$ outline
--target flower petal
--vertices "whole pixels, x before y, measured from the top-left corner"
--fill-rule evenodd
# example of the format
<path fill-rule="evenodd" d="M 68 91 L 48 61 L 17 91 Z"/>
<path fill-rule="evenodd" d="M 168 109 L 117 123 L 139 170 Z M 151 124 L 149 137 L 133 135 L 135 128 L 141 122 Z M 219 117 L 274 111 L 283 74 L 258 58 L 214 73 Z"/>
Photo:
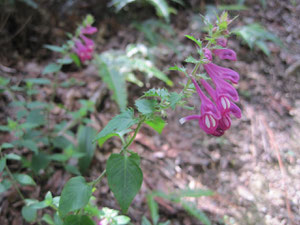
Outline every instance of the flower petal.
<path fill-rule="evenodd" d="M 222 60 L 226 59 L 234 61 L 238 60 L 237 59 L 235 51 L 234 51 L 230 49 L 214 49 L 213 52 L 215 55 L 221 59 L 224 59 Z"/>
<path fill-rule="evenodd" d="M 227 39 L 225 38 L 219 38 L 216 40 L 217 44 L 218 45 L 219 45 L 223 47 L 226 47 L 227 45 Z"/>

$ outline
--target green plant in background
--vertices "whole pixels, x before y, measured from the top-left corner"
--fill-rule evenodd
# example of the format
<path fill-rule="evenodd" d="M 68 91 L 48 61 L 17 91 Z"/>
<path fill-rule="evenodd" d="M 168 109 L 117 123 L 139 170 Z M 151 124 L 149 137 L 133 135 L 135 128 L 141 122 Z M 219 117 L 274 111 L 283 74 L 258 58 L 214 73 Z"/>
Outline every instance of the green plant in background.
<path fill-rule="evenodd" d="M 181 44 L 177 41 L 177 37 L 175 32 L 171 25 L 170 25 L 159 20 L 153 19 L 149 19 L 140 23 L 136 22 L 132 23 L 134 27 L 144 34 L 145 40 L 150 44 L 150 48 L 155 48 L 151 51 L 157 52 L 161 45 L 165 46 L 173 52 L 174 52 L 179 56 L 181 55 L 180 50 L 179 52 L 178 48 Z"/>
<path fill-rule="evenodd" d="M 255 46 L 256 47 L 263 51 L 267 56 L 270 56 L 270 51 L 266 41 L 270 41 L 281 47 L 284 47 L 282 42 L 281 41 L 278 37 L 267 30 L 261 25 L 257 23 L 253 23 L 253 24 L 242 26 L 237 28 L 233 30 L 233 33 L 240 37 L 252 50 Z"/>
<path fill-rule="evenodd" d="M 154 7 L 155 7 L 157 15 L 160 17 L 163 17 L 168 23 L 170 20 L 170 13 L 175 13 L 176 11 L 174 8 L 170 7 L 167 0 L 111 0 L 111 2 L 109 4 L 110 6 L 114 6 L 117 12 L 119 11 L 127 5 L 134 2 L 137 3 L 146 3 L 151 5 Z M 181 0 L 171 0 L 171 1 L 179 4 L 184 5 L 183 1 Z"/>
<path fill-rule="evenodd" d="M 165 82 L 167 85 L 172 86 L 173 82 L 162 72 L 154 65 L 153 61 L 153 55 L 147 47 L 141 44 L 136 45 L 130 44 L 132 45 L 128 45 L 125 51 L 120 50 L 108 51 L 96 56 L 95 62 L 99 70 L 99 74 L 103 80 L 113 92 L 113 98 L 118 104 L 121 110 L 126 109 L 127 103 L 127 90 L 125 81 L 131 82 L 141 87 L 145 84 L 135 76 L 136 72 L 138 71 L 146 75 L 146 80 L 148 80 L 152 77 L 155 77 Z"/>
<path fill-rule="evenodd" d="M 189 201 L 184 199 L 187 198 L 198 198 L 204 196 L 212 196 L 213 192 L 209 190 L 195 189 L 183 189 L 169 194 L 167 194 L 161 191 L 154 191 L 147 195 L 147 202 L 150 212 L 152 223 L 144 216 L 142 219 L 142 225 L 166 225 L 170 224 L 170 221 L 163 222 L 159 222 L 160 218 L 159 217 L 159 210 L 157 202 L 155 200 L 156 196 L 167 200 L 173 203 L 181 205 L 182 208 L 188 213 L 193 216 L 201 222 L 206 225 L 211 225 L 211 223 L 209 219 L 202 211 L 198 209 L 194 203 L 189 200 Z"/>

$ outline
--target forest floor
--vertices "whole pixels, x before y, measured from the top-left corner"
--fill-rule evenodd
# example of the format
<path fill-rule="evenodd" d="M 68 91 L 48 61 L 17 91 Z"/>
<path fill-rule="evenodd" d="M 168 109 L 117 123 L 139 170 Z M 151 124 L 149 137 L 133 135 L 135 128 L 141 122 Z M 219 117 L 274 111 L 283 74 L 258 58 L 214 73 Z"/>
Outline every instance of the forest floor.
<path fill-rule="evenodd" d="M 197 188 L 214 190 L 215 195 L 190 200 L 196 203 L 199 209 L 205 212 L 214 224 L 220 224 L 225 216 L 228 224 L 253 225 L 275 225 L 300 224 L 300 143 L 299 139 L 300 127 L 300 32 L 299 25 L 300 5 L 293 5 L 291 1 L 272 0 L 267 2 L 266 10 L 261 6 L 259 1 L 246 1 L 249 7 L 248 11 L 232 12 L 239 15 L 238 19 L 233 23 L 233 27 L 258 22 L 275 34 L 282 40 L 286 48 L 281 48 L 269 42 L 271 56 L 267 56 L 258 49 L 251 50 L 234 36 L 229 41 L 229 47 L 237 51 L 238 62 L 223 62 L 219 65 L 228 66 L 239 72 L 241 79 L 237 88 L 241 99 L 239 104 L 243 113 L 241 120 L 233 119 L 231 129 L 223 136 L 218 138 L 206 135 L 194 121 L 181 125 L 178 120 L 191 112 L 181 108 L 168 112 L 168 123 L 161 135 L 147 127 L 143 127 L 131 149 L 142 156 L 141 165 L 144 175 L 143 187 L 134 200 L 128 214 L 135 225 L 139 224 L 143 215 L 149 216 L 149 210 L 146 203 L 146 194 L 153 190 L 161 190 L 167 193 L 184 188 Z M 57 94 L 61 102 L 71 110 L 79 107 L 77 99 L 89 99 L 97 90 L 102 89 L 104 93 L 100 102 L 101 108 L 90 115 L 96 129 L 100 131 L 112 117 L 118 113 L 118 107 L 112 100 L 106 87 L 101 81 L 96 68 L 90 66 L 80 70 L 70 71 L 59 74 L 59 83 L 70 76 L 79 81 L 84 81 L 85 85 L 79 87 L 59 88 Z M 173 91 L 180 90 L 180 84 L 186 76 L 166 69 L 196 51 L 192 43 L 184 38 L 185 34 L 196 34 L 201 30 L 195 19 L 196 14 L 190 10 L 180 9 L 177 15 L 172 17 L 171 23 L 179 42 L 184 43 L 186 47 L 180 50 L 182 55 L 178 56 L 167 49 L 167 53 L 162 55 L 157 66 L 167 73 L 175 84 Z M 123 21 L 119 18 L 110 17 L 96 23 L 100 31 L 97 37 L 97 49 L 102 51 L 114 48 L 124 48 L 127 44 L 141 40 L 143 36 L 130 26 L 130 21 Z M 40 77 L 42 69 L 51 59 L 24 58 L 16 62 L 2 56 L 1 70 L 11 69 L 9 75 L 15 81 L 29 77 Z M 41 199 L 49 189 L 54 195 L 59 195 L 63 186 L 72 175 L 56 166 L 53 175 L 47 180 L 37 177 L 37 187 L 21 189 L 27 197 Z M 25 224 L 20 214 L 21 202 L 14 197 L 16 191 L 12 190 L 0 199 L 1 212 L 0 217 L 1 225 L 15 225 Z M 185 212 L 180 206 L 158 198 L 158 202 L 162 221 L 169 219 L 172 225 L 194 225 L 202 224 Z M 122 143 L 112 138 L 101 148 L 97 148 L 87 179 L 94 179 L 104 170 L 106 161 L 111 152 L 117 152 Z M 118 208 L 117 204 L 104 178 L 95 194 L 99 207 Z M 129 84 L 129 105 L 147 88 L 141 88 Z M 6 98 L 0 98 L 1 124 L 11 112 L 9 108 L 5 107 L 8 103 Z M 59 120 L 65 119 L 62 111 L 58 109 L 53 111 L 53 116 Z M 44 99 L 50 94 L 48 88 L 42 88 L 39 97 Z M 152 80 L 150 87 L 162 86 L 162 82 Z M 1 142 L 12 138 L 1 132 Z M 199 102 L 196 95 L 191 104 L 197 106 Z M 199 1 L 191 1 L 196 5 Z"/>

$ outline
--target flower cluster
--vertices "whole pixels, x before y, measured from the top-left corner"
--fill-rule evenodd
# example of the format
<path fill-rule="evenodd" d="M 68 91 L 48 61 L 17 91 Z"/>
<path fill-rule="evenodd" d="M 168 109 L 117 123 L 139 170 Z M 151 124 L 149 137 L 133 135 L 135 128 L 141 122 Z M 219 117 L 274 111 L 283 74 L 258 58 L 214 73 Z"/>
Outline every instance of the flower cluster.
<path fill-rule="evenodd" d="M 201 115 L 191 115 L 180 119 L 180 123 L 182 124 L 187 121 L 192 120 L 198 120 L 200 128 L 204 130 L 207 133 L 216 136 L 222 136 L 226 130 L 230 128 L 231 124 L 231 120 L 230 115 L 232 114 L 237 118 L 241 118 L 241 110 L 234 102 L 240 101 L 236 90 L 228 81 L 237 84 L 239 80 L 239 74 L 231 69 L 218 66 L 212 62 L 212 54 L 221 59 L 224 59 L 236 61 L 236 53 L 232 50 L 226 48 L 227 44 L 227 39 L 223 38 L 218 38 L 216 47 L 211 51 L 205 47 L 203 50 L 204 56 L 208 63 L 203 64 L 204 68 L 214 84 L 215 88 L 214 88 L 204 79 L 199 80 L 211 98 L 208 98 L 201 89 L 196 80 L 192 76 L 191 78 L 201 101 Z"/>
<path fill-rule="evenodd" d="M 92 59 L 92 56 L 94 49 L 95 46 L 94 41 L 86 37 L 85 35 L 90 35 L 95 33 L 96 31 L 97 33 L 97 28 L 89 25 L 80 29 L 80 35 L 79 33 L 80 40 L 78 37 L 75 41 L 75 44 L 74 51 L 79 57 L 82 62 Z"/>

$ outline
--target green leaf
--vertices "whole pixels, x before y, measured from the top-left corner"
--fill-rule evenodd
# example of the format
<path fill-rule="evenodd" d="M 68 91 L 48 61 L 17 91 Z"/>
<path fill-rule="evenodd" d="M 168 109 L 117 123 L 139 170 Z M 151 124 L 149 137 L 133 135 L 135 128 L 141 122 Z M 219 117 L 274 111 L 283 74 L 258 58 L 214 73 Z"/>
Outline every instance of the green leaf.
<path fill-rule="evenodd" d="M 72 53 L 69 55 L 70 57 L 77 66 L 80 67 L 81 65 L 81 63 L 79 57 L 74 53 Z"/>
<path fill-rule="evenodd" d="M 14 174 L 15 179 L 22 185 L 36 185 L 36 184 L 32 178 L 31 176 L 24 174 Z"/>
<path fill-rule="evenodd" d="M 115 222 L 119 225 L 124 225 L 129 223 L 130 222 L 130 218 L 126 216 L 122 215 L 118 216 L 117 216 L 114 218 Z"/>
<path fill-rule="evenodd" d="M 172 92 L 170 95 L 170 105 L 173 110 L 175 110 L 177 104 L 181 101 L 182 97 L 181 95 L 176 92 Z"/>
<path fill-rule="evenodd" d="M 6 158 L 4 157 L 3 156 L 0 160 L 0 174 L 2 172 L 5 167 L 6 163 Z"/>
<path fill-rule="evenodd" d="M 138 111 L 144 115 L 146 115 L 154 113 L 156 109 L 157 103 L 157 101 L 153 99 L 139 99 L 135 101 L 135 105 L 136 105 Z"/>
<path fill-rule="evenodd" d="M 6 155 L 5 158 L 7 159 L 14 160 L 18 160 L 18 161 L 22 159 L 22 157 L 14 153 L 10 153 Z"/>
<path fill-rule="evenodd" d="M 85 215 L 71 215 L 67 216 L 65 220 L 63 225 L 95 225 L 95 222 L 87 216 Z"/>
<path fill-rule="evenodd" d="M 31 163 L 31 167 L 34 172 L 37 173 L 42 169 L 43 169 L 47 168 L 50 162 L 50 160 L 49 156 L 44 153 L 40 152 L 41 153 L 35 154 L 33 155 Z"/>
<path fill-rule="evenodd" d="M 4 192 L 9 189 L 12 185 L 11 181 L 7 179 L 3 179 L 0 184 L 0 194 Z"/>
<path fill-rule="evenodd" d="M 62 58 L 64 59 L 59 59 L 58 58 L 57 63 L 66 65 L 69 64 L 70 64 L 74 61 L 72 59 L 68 58 Z"/>
<path fill-rule="evenodd" d="M 107 172 L 107 177 L 109 186 L 118 202 L 123 212 L 126 213 L 132 201 L 140 189 L 143 180 L 143 176 L 142 171 L 138 165 L 137 165 L 135 160 L 131 158 L 131 156 L 124 155 L 118 154 L 111 154 L 107 162 L 106 170 Z"/>
<path fill-rule="evenodd" d="M 150 2 L 155 8 L 158 15 L 164 17 L 164 18 L 168 23 L 170 19 L 169 16 L 170 12 L 169 11 L 169 7 L 166 1 L 164 0 L 148 0 L 148 2 Z"/>
<path fill-rule="evenodd" d="M 198 40 L 194 37 L 190 35 L 186 35 L 184 36 L 191 40 L 195 42 L 199 47 L 201 50 L 202 46 L 202 42 L 199 40 Z"/>
<path fill-rule="evenodd" d="M 35 109 L 31 111 L 30 112 L 27 117 L 26 122 L 35 126 L 39 126 L 44 125 L 46 121 L 45 119 L 45 115 L 43 110 L 39 109 Z"/>
<path fill-rule="evenodd" d="M 56 52 L 60 52 L 60 53 L 64 52 L 64 48 L 58 46 L 52 45 L 44 45 L 44 47 L 52 51 Z"/>
<path fill-rule="evenodd" d="M 170 95 L 168 91 L 169 90 L 164 89 L 166 88 L 162 88 L 156 89 L 157 88 L 153 88 L 151 89 L 146 92 L 145 92 L 143 96 L 148 97 L 158 97 L 162 99 L 163 100 L 167 99 Z"/>
<path fill-rule="evenodd" d="M 116 8 L 116 12 L 120 11 L 120 10 L 128 4 L 135 1 L 136 0 L 112 0 L 109 4 L 109 6 L 114 6 Z"/>
<path fill-rule="evenodd" d="M 166 124 L 166 122 L 159 116 L 154 116 L 154 117 L 150 119 L 145 121 L 145 123 L 156 131 L 160 134 L 161 134 Z"/>
<path fill-rule="evenodd" d="M 199 63 L 199 60 L 196 60 L 194 57 L 190 56 L 186 59 L 185 58 L 185 62 L 190 63 L 196 64 Z"/>
<path fill-rule="evenodd" d="M 211 225 L 211 223 L 208 217 L 200 210 L 193 204 L 189 202 L 183 201 L 181 203 L 182 206 L 188 213 L 196 218 L 204 224 L 207 225 Z"/>
<path fill-rule="evenodd" d="M 99 70 L 99 74 L 102 78 L 104 82 L 108 85 L 109 89 L 113 91 L 113 97 L 114 99 L 118 104 L 121 110 L 125 109 L 127 105 L 127 91 L 126 87 L 125 78 L 118 70 L 111 65 L 110 66 L 109 60 L 104 57 L 101 55 L 96 57 L 96 62 Z"/>
<path fill-rule="evenodd" d="M 127 109 L 122 113 L 116 116 L 111 120 L 109 122 L 105 127 L 94 139 L 94 141 L 97 140 L 103 144 L 108 138 L 113 137 L 110 135 L 126 130 L 136 123 L 138 123 L 138 119 L 136 118 L 134 118 L 134 111 L 130 109 Z"/>
<path fill-rule="evenodd" d="M 80 177 L 76 177 L 72 178 L 67 182 L 62 191 L 61 196 L 59 203 L 59 212 L 62 217 L 64 217 L 67 213 L 80 209 L 86 205 L 89 201 L 89 200 L 92 195 L 92 186 L 88 185 L 83 177 L 79 176 Z"/>
<path fill-rule="evenodd" d="M 42 218 L 42 222 L 43 221 L 50 225 L 55 225 L 55 224 L 52 218 L 49 214 L 44 214 Z"/>
<path fill-rule="evenodd" d="M 68 172 L 78 176 L 82 175 L 81 174 L 77 167 L 73 165 L 68 164 L 66 165 L 65 166 L 65 170 L 68 171 Z"/>
<path fill-rule="evenodd" d="M 145 73 L 146 75 L 150 77 L 154 76 L 159 79 L 163 81 L 169 86 L 173 86 L 173 82 L 170 80 L 166 74 L 162 72 L 156 67 L 153 64 L 150 60 L 148 60 L 140 58 L 133 58 L 135 59 L 131 59 L 131 61 L 133 69 L 135 69 Z"/>
<path fill-rule="evenodd" d="M 142 217 L 142 221 L 141 225 L 152 225 L 150 221 L 144 216 Z"/>
<path fill-rule="evenodd" d="M 27 107 L 30 109 L 43 108 L 45 108 L 49 106 L 50 105 L 44 102 L 36 101 L 31 102 L 27 103 Z"/>
<path fill-rule="evenodd" d="M 91 127 L 84 126 L 80 126 L 77 134 L 78 146 L 77 148 L 78 152 L 84 153 L 84 156 L 80 158 L 78 162 L 79 168 L 82 173 L 86 172 L 86 171 L 88 168 L 94 155 L 95 147 L 96 149 L 96 143 L 94 143 L 93 144 L 92 139 L 96 134 L 96 130 Z"/>
<path fill-rule="evenodd" d="M 27 82 L 32 83 L 38 85 L 50 85 L 51 83 L 52 82 L 48 79 L 42 78 L 28 78 L 24 80 Z"/>
<path fill-rule="evenodd" d="M 34 208 L 30 206 L 25 206 L 23 207 L 21 212 L 24 219 L 28 222 L 32 222 L 36 220 L 37 216 L 37 209 Z"/>
<path fill-rule="evenodd" d="M 34 141 L 30 140 L 20 140 L 19 144 L 24 147 L 27 148 L 37 154 L 38 154 L 38 149 L 37 145 Z"/>
<path fill-rule="evenodd" d="M 53 201 L 53 197 L 51 192 L 49 191 L 48 191 L 45 197 L 45 201 L 47 205 L 51 205 Z"/>
<path fill-rule="evenodd" d="M 51 63 L 47 65 L 44 69 L 42 73 L 43 75 L 48 74 L 55 73 L 59 71 L 60 71 L 61 67 L 61 65 L 59 64 L 53 63 Z"/>
<path fill-rule="evenodd" d="M 6 149 L 15 147 L 14 146 L 14 145 L 10 143 L 4 143 L 1 145 L 1 149 Z"/>
<path fill-rule="evenodd" d="M 150 210 L 152 221 L 154 225 L 157 225 L 159 218 L 158 209 L 158 205 L 155 201 L 153 197 L 154 196 L 150 194 L 148 195 L 147 196 L 147 203 Z"/>

